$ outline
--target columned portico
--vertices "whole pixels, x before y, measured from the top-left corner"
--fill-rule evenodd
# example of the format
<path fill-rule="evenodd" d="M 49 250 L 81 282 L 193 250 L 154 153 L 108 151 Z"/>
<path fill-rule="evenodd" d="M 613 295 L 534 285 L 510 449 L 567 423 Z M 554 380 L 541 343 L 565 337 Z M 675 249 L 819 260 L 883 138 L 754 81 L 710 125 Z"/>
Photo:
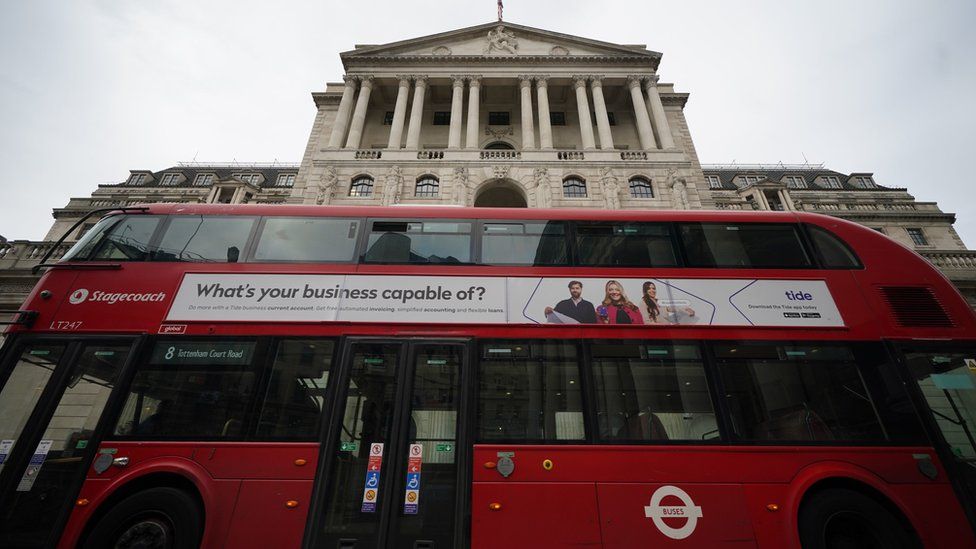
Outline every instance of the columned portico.
<path fill-rule="evenodd" d="M 519 79 L 521 110 L 522 148 L 526 150 L 531 150 L 535 148 L 534 120 L 532 110 L 532 100 L 531 96 L 532 88 L 532 77 L 527 75 L 521 75 Z"/>
<path fill-rule="evenodd" d="M 651 150 L 657 148 L 649 118 L 646 104 L 641 89 L 641 76 L 637 75 L 628 76 L 627 86 L 630 92 L 633 104 L 634 114 L 637 127 L 642 150 Z"/>
<path fill-rule="evenodd" d="M 595 149 L 595 141 L 591 118 L 590 117 L 589 104 L 586 92 L 587 80 L 586 76 L 574 76 L 574 87 L 575 89 L 582 145 L 585 150 L 591 150 Z"/>
<path fill-rule="evenodd" d="M 424 102 L 427 83 L 427 76 L 415 76 L 414 93 L 406 143 L 406 148 L 415 150 L 419 148 L 420 135 L 423 116 Z"/>
<path fill-rule="evenodd" d="M 410 76 L 399 76 L 399 83 L 392 124 L 388 144 L 388 148 L 393 149 L 400 149 L 410 87 Z"/>
<path fill-rule="evenodd" d="M 550 150 L 553 148 L 548 91 L 548 76 L 537 76 L 535 80 L 536 84 L 540 140 L 540 148 L 544 150 Z"/>
<path fill-rule="evenodd" d="M 653 75 L 644 80 L 644 86 L 647 97 L 647 101 L 651 116 L 652 122 L 662 149 L 674 149 L 674 144 L 673 139 L 661 99 L 657 87 L 657 83 L 659 79 L 658 75 Z"/>
<path fill-rule="evenodd" d="M 346 148 L 351 148 L 355 149 L 360 147 L 363 129 L 364 125 L 373 83 L 373 76 L 364 76 L 359 78 L 361 82 L 359 95 L 357 99 L 355 110 L 352 117 L 351 127 L 349 133 L 346 143 Z"/>
<path fill-rule="evenodd" d="M 465 144 L 467 149 L 479 149 L 479 133 L 480 129 L 479 125 L 480 115 L 479 109 L 480 105 L 480 94 L 481 76 L 472 76 L 469 80 L 469 93 L 466 140 Z"/>
<path fill-rule="evenodd" d="M 353 104 L 353 100 L 358 83 L 357 77 L 344 75 L 343 78 L 345 84 L 336 117 L 328 143 L 329 148 L 340 148 L 348 128 L 349 119 Z"/>

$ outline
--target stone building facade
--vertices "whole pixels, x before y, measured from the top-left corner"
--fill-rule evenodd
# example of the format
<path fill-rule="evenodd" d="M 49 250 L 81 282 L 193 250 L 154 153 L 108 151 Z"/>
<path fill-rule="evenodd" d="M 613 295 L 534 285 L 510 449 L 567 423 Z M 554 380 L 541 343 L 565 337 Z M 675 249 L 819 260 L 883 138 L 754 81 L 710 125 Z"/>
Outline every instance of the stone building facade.
<path fill-rule="evenodd" d="M 71 199 L 65 207 L 53 210 L 55 221 L 44 242 L 11 241 L 0 244 L 0 309 L 18 306 L 33 278 L 25 273 L 88 209 L 158 202 L 289 203 L 354 205 L 409 204 L 548 208 L 798 210 L 837 216 L 867 225 L 918 251 L 941 269 L 976 306 L 976 253 L 967 250 L 953 228 L 954 214 L 941 211 L 936 203 L 918 202 L 905 189 L 880 185 L 870 173 L 841 174 L 818 165 L 701 165 L 683 112 L 690 95 L 659 79 L 660 54 L 640 45 L 614 44 L 508 23 L 491 23 L 383 45 L 361 45 L 340 54 L 345 71 L 342 80 L 311 94 L 317 111 L 301 164 L 181 164 L 159 171 L 133 170 L 121 184 L 101 185 L 88 197 Z M 72 243 L 90 226 L 84 224 L 66 238 Z M 62 244 L 53 257 L 68 249 Z"/>

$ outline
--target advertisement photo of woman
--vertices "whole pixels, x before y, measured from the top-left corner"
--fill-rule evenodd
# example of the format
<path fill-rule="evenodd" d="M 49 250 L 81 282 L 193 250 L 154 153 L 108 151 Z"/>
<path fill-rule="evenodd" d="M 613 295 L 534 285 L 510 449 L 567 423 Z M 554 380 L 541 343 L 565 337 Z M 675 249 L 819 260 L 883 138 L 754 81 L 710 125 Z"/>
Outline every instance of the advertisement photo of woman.
<path fill-rule="evenodd" d="M 605 298 L 597 308 L 598 322 L 605 324 L 645 324 L 644 320 L 638 307 L 628 299 L 621 284 L 615 280 L 609 280 L 605 287 Z"/>
<path fill-rule="evenodd" d="M 645 281 L 642 286 L 642 307 L 640 311 L 644 318 L 646 324 L 674 324 L 679 316 L 689 319 L 695 318 L 695 311 L 690 307 L 674 307 L 670 306 L 662 307 L 659 304 L 657 294 L 657 287 L 655 283 L 650 281 Z"/>

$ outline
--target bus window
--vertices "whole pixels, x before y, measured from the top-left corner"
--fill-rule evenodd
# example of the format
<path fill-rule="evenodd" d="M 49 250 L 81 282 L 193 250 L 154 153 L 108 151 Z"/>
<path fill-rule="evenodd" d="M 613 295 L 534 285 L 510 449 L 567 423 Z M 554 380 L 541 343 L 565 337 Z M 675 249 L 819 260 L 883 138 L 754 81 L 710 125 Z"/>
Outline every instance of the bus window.
<path fill-rule="evenodd" d="M 578 362 L 579 350 L 574 343 L 558 341 L 526 341 L 522 342 L 486 342 L 481 345 L 481 359 L 479 375 L 478 423 L 479 441 L 550 441 L 581 440 L 585 438 Z"/>
<path fill-rule="evenodd" d="M 685 223 L 680 225 L 680 235 L 690 267 L 726 267 L 733 268 L 742 267 L 765 268 L 812 268 L 812 263 L 804 248 L 795 226 L 782 224 Z"/>
<path fill-rule="evenodd" d="M 576 243 L 580 265 L 589 266 L 614 266 L 655 267 L 676 266 L 677 262 L 672 242 L 670 226 L 666 224 L 646 223 L 591 223 L 579 222 L 576 228 Z"/>
<path fill-rule="evenodd" d="M 126 216 L 106 231 L 105 236 L 97 245 L 90 259 L 99 260 L 124 261 L 145 261 L 149 248 L 150 241 L 161 220 L 159 216 Z"/>
<path fill-rule="evenodd" d="M 13 368 L 0 394 L 0 455 L 0 472 L 4 466 L 5 457 L 9 455 L 20 436 L 27 421 L 60 359 L 64 349 L 64 344 L 39 344 L 25 347 Z"/>
<path fill-rule="evenodd" d="M 170 216 L 170 223 L 152 255 L 154 261 L 238 262 L 256 219 L 252 217 L 235 216 L 221 217 L 204 216 L 200 215 L 186 216 Z"/>
<path fill-rule="evenodd" d="M 373 221 L 364 260 L 369 263 L 470 263 L 471 223 L 446 220 L 436 221 Z"/>
<path fill-rule="evenodd" d="M 631 342 L 592 343 L 591 349 L 597 413 L 600 441 L 700 441 L 718 438 L 718 428 L 698 347 L 694 345 L 654 345 Z"/>
<path fill-rule="evenodd" d="M 566 265 L 568 261 L 566 234 L 566 223 L 557 221 L 544 222 L 515 221 L 511 222 L 484 222 L 483 226 L 481 263 L 493 265 L 532 265 L 536 266 L 555 265 Z"/>
<path fill-rule="evenodd" d="M 278 346 L 268 387 L 260 411 L 256 433 L 259 438 L 312 440 L 316 439 L 333 357 L 335 344 L 333 340 L 311 339 L 307 340 L 283 340 Z"/>
<path fill-rule="evenodd" d="M 884 441 L 886 437 L 856 364 L 851 349 L 840 345 L 817 345 L 795 346 L 758 344 L 717 344 L 713 346 L 725 385 L 725 396 L 737 437 L 744 440 L 764 441 L 871 442 Z"/>
<path fill-rule="evenodd" d="M 114 430 L 115 435 L 151 440 L 157 438 L 187 440 L 228 439 L 242 438 L 247 421 L 246 415 L 253 396 L 256 375 L 252 366 L 255 345 L 254 341 L 176 340 L 164 340 L 156 343 L 148 360 L 139 366 L 131 385 L 127 399 Z"/>
<path fill-rule="evenodd" d="M 254 261 L 354 262 L 361 220 L 355 219 L 297 218 L 279 217 L 267 217 L 265 222 L 254 253 Z"/>
<path fill-rule="evenodd" d="M 100 243 L 106 232 L 107 232 L 118 223 L 124 219 L 124 216 L 115 215 L 103 218 L 84 234 L 75 245 L 74 244 L 62 258 L 63 261 L 78 260 L 87 260 L 95 247 Z"/>
<path fill-rule="evenodd" d="M 824 267 L 831 268 L 861 268 L 860 262 L 854 253 L 845 243 L 825 229 L 812 225 L 806 225 L 811 239 Z"/>

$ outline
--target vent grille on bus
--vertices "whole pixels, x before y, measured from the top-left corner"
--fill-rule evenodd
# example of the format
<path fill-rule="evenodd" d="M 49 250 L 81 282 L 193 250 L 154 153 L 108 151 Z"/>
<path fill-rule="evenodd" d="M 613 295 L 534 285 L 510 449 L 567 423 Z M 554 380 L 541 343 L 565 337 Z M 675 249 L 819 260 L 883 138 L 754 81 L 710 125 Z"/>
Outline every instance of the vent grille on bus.
<path fill-rule="evenodd" d="M 880 288 L 885 300 L 894 313 L 896 324 L 902 327 L 951 327 L 955 325 L 930 288 L 922 287 L 900 287 L 889 286 Z"/>

